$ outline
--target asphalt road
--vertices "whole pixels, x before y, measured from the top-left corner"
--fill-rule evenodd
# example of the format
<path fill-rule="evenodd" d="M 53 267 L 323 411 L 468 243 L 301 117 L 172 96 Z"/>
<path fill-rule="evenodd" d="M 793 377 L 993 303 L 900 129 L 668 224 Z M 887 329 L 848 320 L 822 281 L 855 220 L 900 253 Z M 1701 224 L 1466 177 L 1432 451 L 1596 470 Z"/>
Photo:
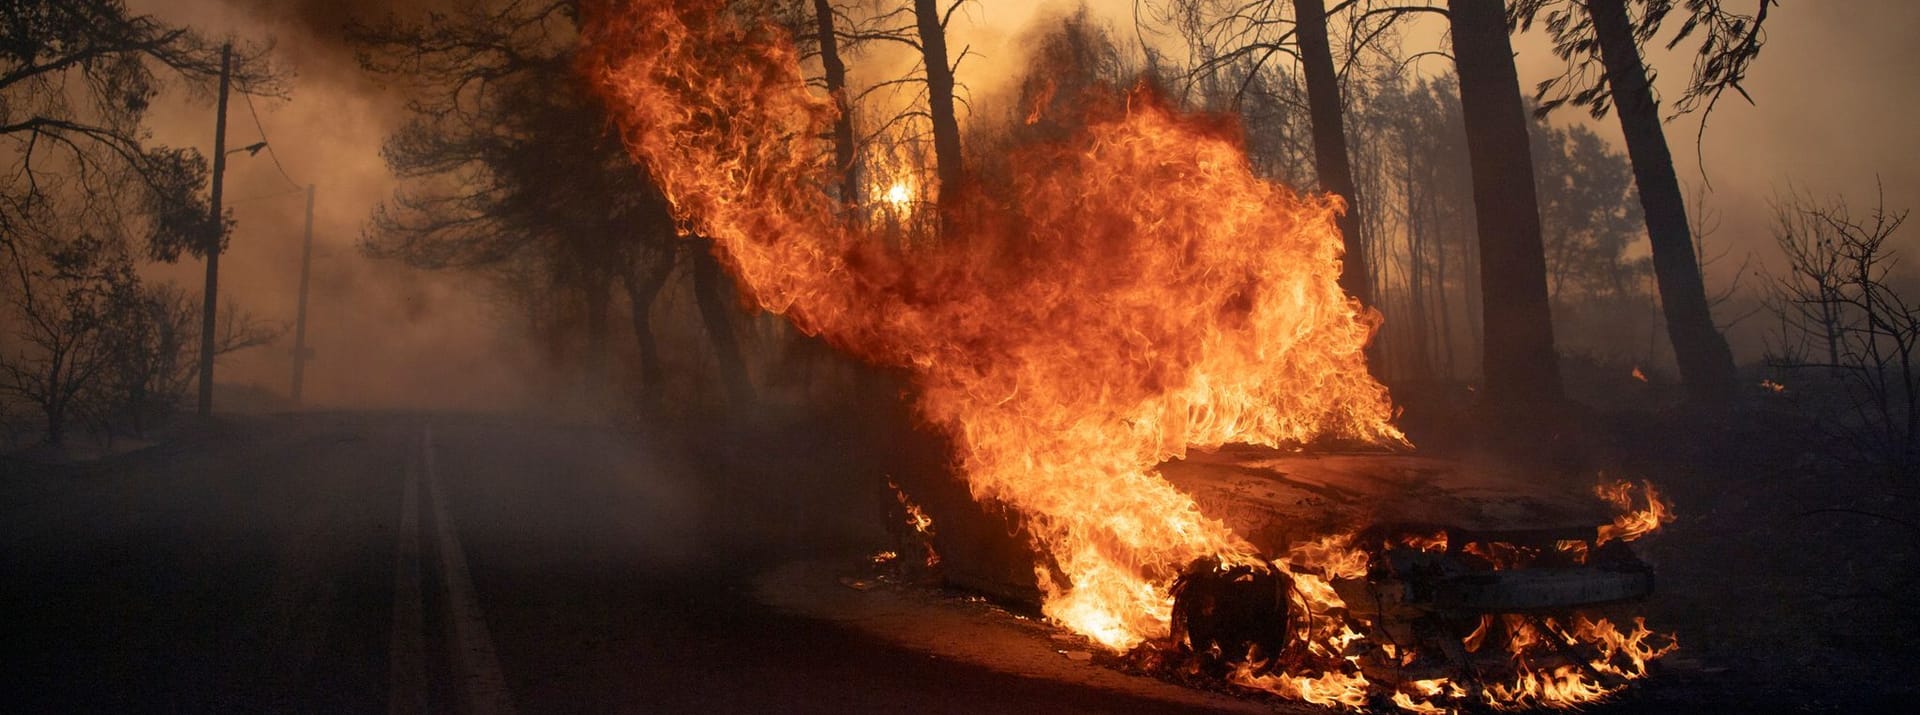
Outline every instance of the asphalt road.
<path fill-rule="evenodd" d="M 1168 704 L 1072 684 L 1017 676 L 910 651 L 842 627 L 784 614 L 754 600 L 750 583 L 762 570 L 820 547 L 804 539 L 819 505 L 792 504 L 701 468 L 697 454 L 612 429 L 495 417 L 411 414 L 313 414 L 232 419 L 200 434 L 78 468 L 53 469 L 0 461 L 0 655 L 0 710 L 11 712 L 967 712 L 1166 711 Z"/>

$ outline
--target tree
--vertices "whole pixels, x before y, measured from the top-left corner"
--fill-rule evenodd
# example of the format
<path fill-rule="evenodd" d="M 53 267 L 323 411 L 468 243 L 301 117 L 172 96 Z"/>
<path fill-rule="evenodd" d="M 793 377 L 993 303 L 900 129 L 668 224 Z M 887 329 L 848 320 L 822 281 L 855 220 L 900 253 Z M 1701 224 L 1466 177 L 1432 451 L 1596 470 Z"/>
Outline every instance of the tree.
<path fill-rule="evenodd" d="M 1786 260 L 1786 272 L 1770 278 L 1768 302 L 1778 324 L 1768 337 L 1767 366 L 1786 373 L 1782 380 L 1806 409 L 1827 437 L 1817 446 L 1839 462 L 1884 468 L 1899 475 L 1912 475 L 1920 468 L 1920 303 L 1913 300 L 1913 276 L 1900 274 L 1897 236 L 1910 212 L 1887 208 L 1882 194 L 1871 209 L 1856 213 L 1842 197 L 1823 201 L 1796 193 L 1776 202 L 1774 237 Z"/>
<path fill-rule="evenodd" d="M 1491 412 L 1504 417 L 1516 417 L 1528 408 L 1560 401 L 1562 394 L 1547 288 L 1541 226 L 1527 126 L 1501 0 L 1449 0 L 1449 12 L 1472 177 L 1475 212 L 1480 239 L 1482 309 L 1484 314 L 1484 361 L 1485 397 Z"/>
<path fill-rule="evenodd" d="M 1821 200 L 1796 192 L 1774 203 L 1774 238 L 1786 260 L 1786 272 L 1770 278 L 1766 300 L 1777 324 L 1767 337 L 1766 364 L 1785 376 L 1773 386 L 1791 392 L 1826 436 L 1817 447 L 1840 463 L 1881 469 L 1900 478 L 1920 472 L 1920 302 L 1914 301 L 1914 276 L 1901 265 L 1897 236 L 1907 221 L 1908 211 L 1887 209 L 1883 193 L 1868 211 L 1854 211 L 1844 198 Z"/>
<path fill-rule="evenodd" d="M 954 73 L 960 58 L 949 61 L 946 40 L 946 27 L 953 13 L 966 0 L 955 0 L 942 12 L 936 0 L 914 0 L 914 12 L 928 93 L 928 113 L 932 129 L 940 188 L 939 201 L 944 235 L 955 204 L 953 198 L 962 185 L 965 169 L 954 99 L 955 84 Z"/>
<path fill-rule="evenodd" d="M 848 94 L 846 68 L 841 56 L 836 28 L 836 15 L 830 0 L 813 0 L 818 51 L 822 64 L 824 85 L 838 112 L 833 131 L 834 164 L 840 172 L 840 201 L 850 207 L 858 202 L 860 181 L 855 158 L 858 150 L 854 139 L 852 102 Z"/>
<path fill-rule="evenodd" d="M 1641 220 L 1635 208 L 1631 166 L 1596 134 L 1581 126 L 1558 128 L 1536 121 L 1532 132 L 1537 186 L 1548 267 L 1549 293 L 1556 305 L 1598 300 L 1631 292 L 1639 279 L 1633 261 L 1626 256 L 1630 243 L 1638 238 Z"/>
<path fill-rule="evenodd" d="M 1714 324 L 1681 190 L 1640 46 L 1658 33 L 1664 19 L 1675 9 L 1675 0 L 1634 0 L 1642 8 L 1638 24 L 1631 15 L 1628 0 L 1519 0 L 1512 11 L 1517 24 L 1525 28 L 1543 13 L 1558 55 L 1570 64 L 1563 74 L 1538 86 L 1543 114 L 1567 103 L 1587 107 L 1597 119 L 1612 110 L 1617 114 L 1632 162 L 1653 255 L 1653 263 L 1669 334 L 1689 397 L 1704 404 L 1721 404 L 1732 397 L 1736 376 L 1732 353 Z M 1724 91 L 1732 89 L 1745 96 L 1740 83 L 1765 40 L 1761 29 L 1773 0 L 1757 0 L 1757 13 L 1750 18 L 1725 11 L 1721 0 L 1682 0 L 1687 19 L 1667 46 L 1672 48 L 1704 28 L 1692 77 L 1679 104 L 1683 111 L 1701 106 L 1708 113 Z M 1596 61 L 1604 71 L 1591 71 Z"/>
<path fill-rule="evenodd" d="M 144 435 L 147 427 L 182 403 L 188 387 L 195 381 L 203 309 L 199 297 L 171 283 L 154 285 L 141 284 L 130 309 L 119 311 L 113 328 L 113 358 L 98 408 L 96 422 L 110 437 L 117 424 L 124 424 L 136 436 Z M 285 332 L 284 326 L 265 324 L 230 298 L 220 312 L 214 340 L 215 358 L 246 349 L 271 345 Z"/>
<path fill-rule="evenodd" d="M 70 184 L 50 193 L 48 203 L 27 214 L 29 222 L 10 245 L 0 248 L 6 278 L 0 282 L 0 322 L 9 332 L 0 338 L 0 390 L 37 406 L 44 420 L 48 445 L 63 446 L 72 423 L 85 421 L 110 438 L 118 423 L 127 423 L 136 434 L 179 402 L 195 375 L 200 331 L 200 300 L 170 284 L 149 286 L 140 281 L 127 237 L 143 202 L 111 194 L 98 196 Z M 216 334 L 216 356 L 272 342 L 282 331 L 260 323 L 230 302 Z M 129 176 L 111 187 L 139 180 Z"/>
<path fill-rule="evenodd" d="M 1385 281 L 1376 284 L 1382 311 L 1394 311 L 1382 339 L 1400 374 L 1421 382 L 1438 375 L 1451 379 L 1457 375 L 1462 362 L 1454 348 L 1455 329 L 1448 282 L 1458 283 L 1466 316 L 1465 333 L 1470 340 L 1479 334 L 1473 323 L 1473 226 L 1471 183 L 1457 84 L 1450 75 L 1421 80 L 1397 72 L 1378 76 L 1355 120 L 1369 143 L 1379 144 L 1362 175 L 1375 175 L 1367 180 L 1380 224 L 1375 229 L 1382 249 L 1375 254 L 1382 263 L 1396 261 L 1399 249 L 1389 232 L 1397 228 L 1404 237 L 1403 296 L 1396 301 Z"/>
<path fill-rule="evenodd" d="M 41 237 L 19 240 L 5 250 L 9 283 L 5 297 L 14 325 L 15 350 L 0 354 L 0 388 L 31 403 L 41 411 L 46 425 L 46 443 L 55 447 L 64 445 L 68 426 L 88 397 L 87 391 L 98 389 L 113 364 L 116 349 L 114 327 L 136 303 L 139 283 L 130 258 L 111 238 L 86 232 L 65 241 Z"/>
<path fill-rule="evenodd" d="M 221 47 L 184 28 L 169 25 L 151 16 L 131 14 L 123 0 L 12 0 L 0 22 L 0 142 L 19 161 L 19 169 L 0 181 L 0 245 L 12 241 L 34 208 L 46 204 L 55 178 L 67 177 L 98 190 L 128 172 L 137 179 L 129 188 L 139 193 L 151 218 L 147 249 L 154 259 L 172 261 L 184 251 L 199 255 L 223 236 L 201 195 L 207 181 L 206 163 L 197 151 L 146 146 L 142 121 L 169 76 L 202 93 L 221 73 Z M 242 93 L 279 94 L 281 77 L 265 61 L 265 48 L 242 48 L 234 65 L 233 83 Z"/>
<path fill-rule="evenodd" d="M 1371 305 L 1372 299 L 1365 247 L 1359 234 L 1358 206 L 1351 174 L 1338 77 L 1335 71 L 1327 30 L 1327 14 L 1324 0 L 1293 0 L 1302 68 L 1305 76 L 1313 129 L 1316 169 L 1322 188 L 1341 197 L 1347 208 L 1338 221 L 1345 245 L 1345 255 L 1340 280 L 1347 293 L 1364 304 Z"/>
<path fill-rule="evenodd" d="M 349 28 L 367 70 L 411 82 L 410 119 L 388 142 L 382 153 L 405 184 L 375 215 L 363 247 L 372 255 L 397 259 L 422 268 L 492 271 L 499 280 L 520 280 L 530 276 L 578 296 L 578 301 L 547 302 L 553 307 L 577 306 L 584 323 L 587 371 L 598 379 L 604 374 L 614 284 L 624 287 L 639 353 L 643 400 L 657 398 L 664 377 L 648 311 L 684 250 L 663 196 L 643 169 L 630 161 L 573 60 L 577 2 L 553 0 L 541 3 L 472 4 L 411 24 L 394 20 Z M 728 286 L 720 280 L 695 280 L 702 312 L 724 370 L 741 370 L 725 378 L 728 385 L 747 384 L 727 309 Z"/>

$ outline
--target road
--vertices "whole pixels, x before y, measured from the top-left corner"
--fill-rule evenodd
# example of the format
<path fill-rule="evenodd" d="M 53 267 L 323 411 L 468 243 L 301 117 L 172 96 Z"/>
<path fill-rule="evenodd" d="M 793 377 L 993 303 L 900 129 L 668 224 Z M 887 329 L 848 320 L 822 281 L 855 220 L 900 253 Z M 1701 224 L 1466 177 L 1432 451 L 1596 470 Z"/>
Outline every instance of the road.
<path fill-rule="evenodd" d="M 798 490 L 768 490 L 703 469 L 703 454 L 623 430 L 495 416 L 371 413 L 318 413 L 230 419 L 199 434 L 83 467 L 53 469 L 8 462 L 0 487 L 0 654 L 0 710 L 16 712 L 841 712 L 1166 711 L 1168 703 L 1076 684 L 1023 677 L 906 649 L 845 627 L 785 614 L 755 600 L 751 581 L 767 568 L 847 541 L 810 542 L 828 505 L 787 502 Z M 736 445 L 748 457 L 766 445 Z"/>

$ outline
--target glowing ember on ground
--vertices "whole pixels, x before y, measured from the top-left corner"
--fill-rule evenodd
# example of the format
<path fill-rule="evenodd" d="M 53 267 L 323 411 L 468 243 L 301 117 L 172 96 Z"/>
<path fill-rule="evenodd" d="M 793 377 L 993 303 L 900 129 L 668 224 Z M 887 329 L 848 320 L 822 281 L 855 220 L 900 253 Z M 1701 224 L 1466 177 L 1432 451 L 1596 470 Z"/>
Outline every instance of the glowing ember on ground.
<path fill-rule="evenodd" d="M 651 170 L 687 231 L 712 238 L 721 258 L 753 302 L 855 356 L 910 372 L 920 414 L 951 437 L 971 494 L 1012 508 L 1044 559 L 1034 567 L 1047 617 L 1116 651 L 1169 634 L 1175 579 L 1196 561 L 1282 571 L 1306 618 L 1290 634 L 1312 658 L 1336 665 L 1300 672 L 1265 670 L 1251 660 L 1232 680 L 1312 702 L 1360 707 L 1377 691 L 1348 661 L 1366 637 L 1339 614 L 1345 605 L 1328 580 L 1365 572 L 1364 555 L 1338 540 L 1308 545 L 1272 564 L 1155 471 L 1163 461 L 1231 442 L 1280 446 L 1329 437 L 1385 444 L 1402 443 L 1385 389 L 1368 374 L 1362 351 L 1378 322 L 1338 288 L 1341 243 L 1334 224 L 1336 200 L 1295 194 L 1255 176 L 1231 126 L 1215 118 L 1184 115 L 1143 89 L 1092 100 L 1084 133 L 1013 150 L 1005 186 L 927 187 L 953 209 L 948 233 L 932 246 L 904 252 L 845 219 L 823 188 L 834 184 L 827 151 L 799 138 L 826 136 L 834 109 L 807 89 L 794 48 L 776 27 L 733 16 L 719 0 L 637 0 L 590 5 L 583 56 L 636 157 Z M 1594 695 L 1553 673 L 1523 677 L 1499 696 L 1517 702 L 1571 702 Z M 1413 687 L 1407 701 L 1417 710 L 1454 691 L 1440 681 Z M 897 183 L 877 198 L 890 204 L 916 193 Z M 1622 651 L 1636 647 L 1631 636 L 1610 637 Z"/>

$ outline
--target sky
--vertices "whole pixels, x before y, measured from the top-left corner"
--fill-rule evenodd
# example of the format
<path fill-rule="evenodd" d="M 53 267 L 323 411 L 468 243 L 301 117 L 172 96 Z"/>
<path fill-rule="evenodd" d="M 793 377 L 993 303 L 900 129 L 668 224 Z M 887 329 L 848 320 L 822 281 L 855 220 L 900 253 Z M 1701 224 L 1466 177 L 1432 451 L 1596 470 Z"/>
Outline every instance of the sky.
<path fill-rule="evenodd" d="M 274 152 L 231 158 L 225 192 L 239 225 L 222 262 L 223 292 L 271 323 L 293 322 L 307 183 L 316 186 L 314 274 L 308 341 L 317 353 L 307 372 L 309 401 L 320 405 L 473 407 L 522 403 L 538 396 L 524 376 L 536 363 L 533 349 L 502 331 L 479 281 L 454 274 L 422 272 L 362 257 L 356 246 L 371 210 L 396 187 L 378 150 L 401 120 L 401 96 L 361 73 L 338 38 L 350 17 L 380 18 L 395 4 L 414 8 L 443 0 L 128 0 L 131 8 L 214 35 L 275 42 L 274 59 L 293 74 L 289 98 L 236 99 L 229 115 L 228 147 L 245 146 L 265 136 Z M 1821 196 L 1845 194 L 1857 208 L 1870 207 L 1878 180 L 1890 208 L 1920 206 L 1920 84 L 1908 43 L 1920 34 L 1920 4 L 1909 0 L 1784 0 L 1769 17 L 1767 44 L 1746 85 L 1757 105 L 1730 98 L 1714 112 L 1703 149 L 1695 146 L 1697 117 L 1681 117 L 1667 126 L 1682 181 L 1693 186 L 1711 178 L 1710 206 L 1722 216 L 1717 236 L 1732 256 L 1710 268 L 1710 283 L 1723 286 L 1746 254 L 1772 259 L 1769 200 L 1792 187 Z M 1073 0 L 978 0 L 955 20 L 953 45 L 973 50 L 957 77 L 984 98 L 1024 62 L 1022 39 L 1033 24 L 1076 8 Z M 177 96 L 162 100 L 149 120 L 155 143 L 212 150 L 213 107 Z M 221 380 L 285 392 L 290 372 L 290 339 L 235 357 L 221 367 Z M 1556 62 L 1538 35 L 1516 38 L 1517 64 L 1524 87 L 1555 73 Z M 1089 8 L 1123 37 L 1134 36 L 1135 0 L 1089 0 Z M 1681 54 L 1651 52 L 1665 96 L 1675 96 L 1690 64 Z M 1406 30 L 1409 48 L 1441 47 L 1444 27 L 1430 20 Z M 1576 111 L 1555 114 L 1555 122 L 1585 122 L 1617 145 L 1620 131 L 1612 119 L 1595 122 Z M 152 272 L 194 288 L 200 284 L 200 264 L 191 261 Z M 1755 359 L 1751 339 L 1735 336 L 1742 359 Z M 1920 228 L 1901 238 L 1910 252 L 1920 240 Z"/>

